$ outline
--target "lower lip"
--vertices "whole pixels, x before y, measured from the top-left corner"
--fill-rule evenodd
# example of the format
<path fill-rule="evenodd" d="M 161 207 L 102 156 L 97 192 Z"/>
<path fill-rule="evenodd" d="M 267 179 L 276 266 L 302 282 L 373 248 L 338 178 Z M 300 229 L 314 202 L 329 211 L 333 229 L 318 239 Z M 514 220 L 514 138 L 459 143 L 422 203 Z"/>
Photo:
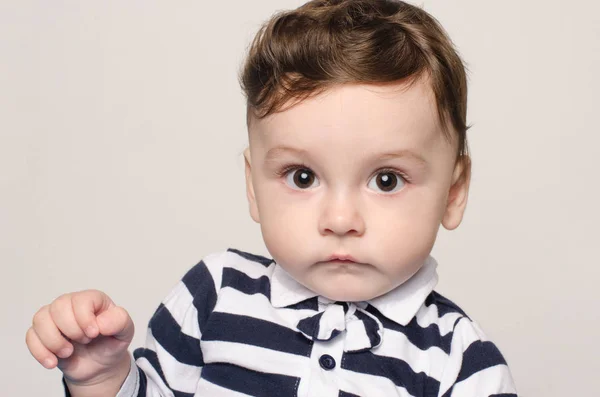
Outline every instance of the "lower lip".
<path fill-rule="evenodd" d="M 347 265 L 356 265 L 360 263 L 348 260 L 332 260 L 330 261 L 329 261 L 324 262 L 330 264 Z"/>
<path fill-rule="evenodd" d="M 322 269 L 327 272 L 333 272 L 336 274 L 354 274 L 356 275 L 363 274 L 366 268 L 366 265 L 361 263 L 351 261 L 343 260 L 333 260 L 329 261 L 321 262 L 321 264 L 325 266 Z"/>

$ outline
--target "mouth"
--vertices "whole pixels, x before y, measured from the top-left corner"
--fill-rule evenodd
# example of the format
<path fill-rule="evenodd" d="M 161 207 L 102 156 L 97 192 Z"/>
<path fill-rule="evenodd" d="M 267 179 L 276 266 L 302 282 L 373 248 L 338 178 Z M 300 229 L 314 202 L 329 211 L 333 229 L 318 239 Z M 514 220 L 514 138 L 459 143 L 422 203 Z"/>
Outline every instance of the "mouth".
<path fill-rule="evenodd" d="M 336 254 L 330 256 L 321 262 L 317 263 L 327 272 L 332 272 L 338 275 L 344 274 L 361 275 L 365 273 L 363 273 L 370 265 L 360 262 L 353 257 L 349 255 L 340 255 Z"/>
<path fill-rule="evenodd" d="M 355 263 L 359 263 L 355 258 L 350 255 L 340 254 L 334 254 L 326 259 L 325 262 L 348 263 L 347 264 Z"/>

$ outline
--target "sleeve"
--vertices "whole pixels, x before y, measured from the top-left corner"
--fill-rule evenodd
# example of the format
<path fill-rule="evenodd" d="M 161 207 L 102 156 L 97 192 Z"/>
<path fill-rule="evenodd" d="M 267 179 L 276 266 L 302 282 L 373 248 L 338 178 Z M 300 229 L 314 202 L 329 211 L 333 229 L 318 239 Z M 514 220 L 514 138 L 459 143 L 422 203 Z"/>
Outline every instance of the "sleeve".
<path fill-rule="evenodd" d="M 116 397 L 149 397 L 194 396 L 204 363 L 200 343 L 202 331 L 216 303 L 217 295 L 216 281 L 209 270 L 208 262 L 213 266 L 218 258 L 211 257 L 203 260 L 190 270 L 159 306 L 149 323 L 145 347 L 134 350 L 134 354 L 137 370 L 132 369 L 130 377 L 139 378 L 138 382 L 134 382 L 138 387 L 128 393 L 124 386 Z"/>
<path fill-rule="evenodd" d="M 206 258 L 189 270 L 183 278 L 167 296 L 157 309 L 149 322 L 145 346 L 134 351 L 129 374 L 116 397 L 193 397 L 195 393 L 204 363 L 200 343 L 202 332 L 210 314 L 215 307 L 217 296 L 217 289 L 216 285 L 220 285 L 220 273 L 218 269 L 222 267 L 217 253 Z M 65 395 L 69 397 L 69 392 L 65 385 Z"/>
<path fill-rule="evenodd" d="M 512 376 L 505 360 L 496 345 L 489 341 L 476 323 L 466 317 L 461 317 L 455 325 L 452 339 L 449 358 L 440 383 L 439 397 L 518 397 Z"/>

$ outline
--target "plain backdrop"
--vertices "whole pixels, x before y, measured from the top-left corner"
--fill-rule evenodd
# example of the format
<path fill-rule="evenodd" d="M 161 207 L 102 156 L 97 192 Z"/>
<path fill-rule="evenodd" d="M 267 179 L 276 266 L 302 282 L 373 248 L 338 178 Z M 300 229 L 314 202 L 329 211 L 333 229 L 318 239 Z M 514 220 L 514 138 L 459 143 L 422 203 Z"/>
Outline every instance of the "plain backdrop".
<path fill-rule="evenodd" d="M 138 329 L 132 348 L 142 344 L 148 319 L 167 292 L 203 255 L 231 247 L 266 255 L 258 227 L 248 216 L 244 187 L 242 150 L 246 147 L 245 104 L 236 78 L 248 44 L 261 23 L 275 11 L 300 6 L 301 0 L 213 1 L 0 1 L 0 396 L 62 396 L 59 371 L 45 371 L 30 355 L 23 340 L 34 313 L 62 293 L 89 288 L 102 289 L 130 312 Z M 597 1 L 504 0 L 428 0 L 418 3 L 444 24 L 470 69 L 469 136 L 474 165 L 471 193 L 464 223 L 454 232 L 441 231 L 433 254 L 440 263 L 439 291 L 462 306 L 498 345 L 508 361 L 522 397 L 598 396 L 600 348 L 598 231 L 600 192 L 600 131 L 598 127 L 600 80 L 600 7 Z"/>

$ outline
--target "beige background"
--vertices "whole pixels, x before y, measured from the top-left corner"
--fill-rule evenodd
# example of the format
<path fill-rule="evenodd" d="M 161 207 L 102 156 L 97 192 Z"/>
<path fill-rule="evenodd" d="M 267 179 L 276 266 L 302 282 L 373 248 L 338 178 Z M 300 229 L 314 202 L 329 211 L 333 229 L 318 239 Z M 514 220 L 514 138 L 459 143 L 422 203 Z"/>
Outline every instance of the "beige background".
<path fill-rule="evenodd" d="M 35 311 L 62 293 L 92 287 L 106 291 L 132 314 L 138 330 L 133 346 L 140 346 L 150 314 L 183 273 L 207 253 L 232 247 L 265 254 L 258 228 L 249 218 L 244 195 L 242 151 L 245 146 L 244 105 L 236 75 L 246 47 L 257 26 L 275 10 L 297 6 L 301 0 L 217 1 L 105 1 L 101 2 L 0 0 L 0 242 L 1 396 L 62 396 L 58 371 L 46 371 L 30 357 L 23 339 Z M 597 252 L 600 192 L 599 181 L 600 6 L 597 1 L 502 0 L 426 0 L 422 4 L 445 25 L 470 67 L 470 139 L 474 162 L 474 179 L 466 219 L 456 232 L 441 231 L 434 253 L 441 266 L 440 291 L 461 305 L 500 347 L 509 362 L 522 396 L 598 396 L 599 261 Z"/>

